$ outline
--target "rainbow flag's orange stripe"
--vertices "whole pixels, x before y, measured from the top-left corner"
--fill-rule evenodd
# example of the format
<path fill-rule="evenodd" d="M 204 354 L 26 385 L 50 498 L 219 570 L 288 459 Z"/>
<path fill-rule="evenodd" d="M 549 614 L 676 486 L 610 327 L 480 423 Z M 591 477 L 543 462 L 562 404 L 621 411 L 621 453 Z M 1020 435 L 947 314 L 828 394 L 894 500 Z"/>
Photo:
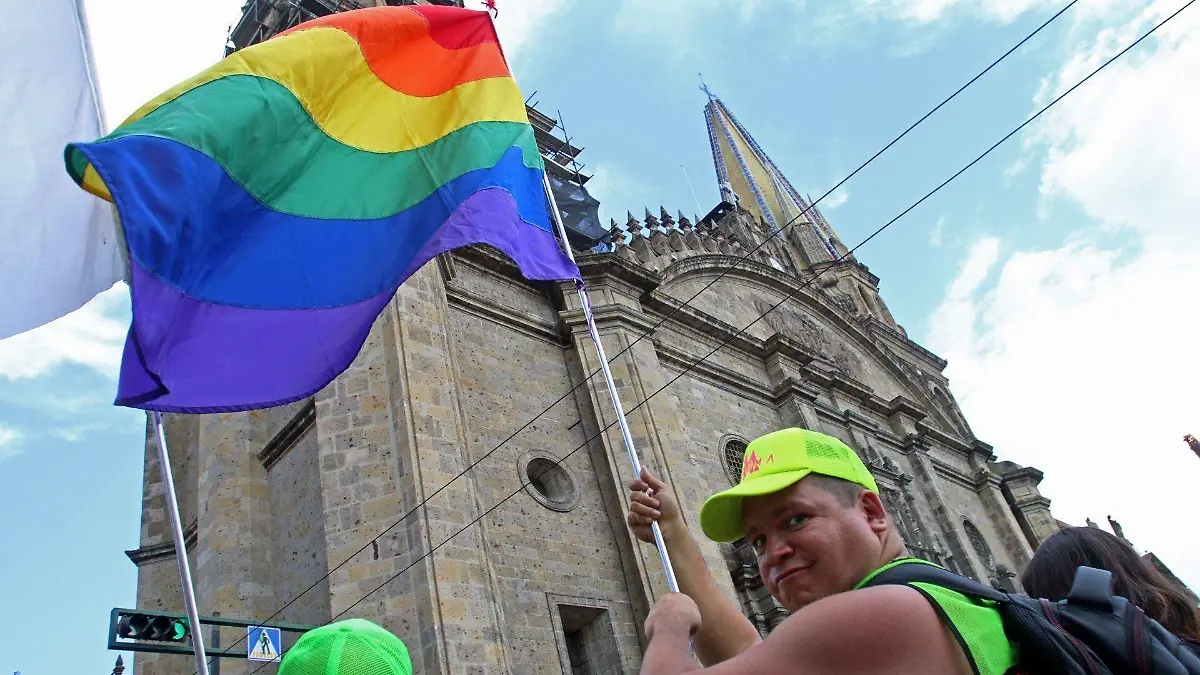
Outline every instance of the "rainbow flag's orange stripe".
<path fill-rule="evenodd" d="M 67 146 L 67 170 L 83 188 L 118 205 L 133 267 L 134 323 L 123 371 L 121 402 L 164 410 L 230 410 L 294 400 L 327 382 L 350 362 L 377 311 L 405 278 L 436 253 L 471 243 L 489 243 L 511 256 L 529 279 L 562 279 L 578 273 L 558 247 L 551 229 L 541 182 L 544 168 L 523 104 L 487 14 L 445 6 L 365 8 L 312 21 L 233 55 L 144 105 L 111 134 L 95 142 Z M 285 382 L 247 389 L 233 383 L 233 370 L 244 380 L 265 355 L 289 350 L 267 344 L 246 345 L 231 330 L 230 316 L 264 334 L 300 317 L 325 328 L 330 335 L 306 340 L 270 378 L 300 370 L 304 384 Z M 225 382 L 195 364 L 218 354 L 236 364 Z M 319 362 L 319 376 L 297 362 Z M 168 324 L 155 323 L 161 311 L 171 313 Z M 332 334 L 350 322 L 358 332 Z"/>

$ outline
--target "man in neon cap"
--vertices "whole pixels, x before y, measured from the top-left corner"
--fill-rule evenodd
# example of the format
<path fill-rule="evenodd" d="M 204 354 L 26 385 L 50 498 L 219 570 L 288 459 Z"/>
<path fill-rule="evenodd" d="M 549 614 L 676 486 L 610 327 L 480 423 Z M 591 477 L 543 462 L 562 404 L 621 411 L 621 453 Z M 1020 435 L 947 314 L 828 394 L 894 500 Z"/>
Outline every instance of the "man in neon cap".
<path fill-rule="evenodd" d="M 1019 650 L 1005 636 L 999 612 L 989 604 L 930 584 L 863 586 L 877 573 L 903 563 L 931 564 L 911 558 L 882 503 L 874 479 L 853 450 L 834 437 L 801 429 L 786 429 L 760 437 L 746 447 L 741 483 L 708 499 L 700 511 L 700 526 L 707 536 L 722 543 L 745 537 L 754 551 L 765 587 L 792 614 L 763 641 L 754 627 L 720 591 L 686 525 L 672 490 L 647 472 L 631 483 L 630 526 L 639 539 L 652 543 L 651 522 L 659 521 L 683 594 L 669 594 L 658 601 L 645 622 L 649 641 L 642 667 L 642 675 L 677 675 L 696 671 L 688 643 L 711 675 L 746 673 L 761 675 L 820 673 L 906 673 L 1002 675 L 1016 663 Z"/>

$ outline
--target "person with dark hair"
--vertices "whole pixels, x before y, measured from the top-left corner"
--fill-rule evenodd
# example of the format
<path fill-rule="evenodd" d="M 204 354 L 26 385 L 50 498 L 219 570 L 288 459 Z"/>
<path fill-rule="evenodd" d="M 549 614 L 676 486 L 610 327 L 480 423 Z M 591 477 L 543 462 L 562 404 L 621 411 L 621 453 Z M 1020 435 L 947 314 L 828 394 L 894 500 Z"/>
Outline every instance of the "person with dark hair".
<path fill-rule="evenodd" d="M 1085 566 L 1109 571 L 1112 575 L 1115 595 L 1128 599 L 1168 630 L 1188 642 L 1194 651 L 1200 650 L 1200 609 L 1194 596 L 1166 578 L 1156 569 L 1141 559 L 1131 546 L 1121 539 L 1098 528 L 1072 527 L 1057 532 L 1040 545 L 1021 576 L 1021 582 L 1028 596 L 1057 601 L 1068 597 L 1078 567 Z"/>

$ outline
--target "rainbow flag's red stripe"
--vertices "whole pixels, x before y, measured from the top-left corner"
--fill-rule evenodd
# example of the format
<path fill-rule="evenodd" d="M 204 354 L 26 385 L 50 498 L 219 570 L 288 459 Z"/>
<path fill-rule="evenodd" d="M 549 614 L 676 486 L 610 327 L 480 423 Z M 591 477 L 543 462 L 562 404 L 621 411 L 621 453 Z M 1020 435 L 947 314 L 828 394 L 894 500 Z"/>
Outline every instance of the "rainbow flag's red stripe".
<path fill-rule="evenodd" d="M 131 262 L 134 316 L 123 364 L 118 404 L 176 412 L 230 411 L 281 404 L 313 394 L 350 364 L 376 315 L 403 281 L 437 253 L 472 243 L 488 243 L 511 256 L 529 279 L 571 279 L 579 273 L 559 247 L 551 227 L 542 186 L 543 166 L 523 104 L 487 13 L 436 6 L 369 8 L 316 20 L 237 53 L 149 102 L 104 139 L 66 148 L 67 170 L 84 189 L 115 202 L 120 212 Z"/>

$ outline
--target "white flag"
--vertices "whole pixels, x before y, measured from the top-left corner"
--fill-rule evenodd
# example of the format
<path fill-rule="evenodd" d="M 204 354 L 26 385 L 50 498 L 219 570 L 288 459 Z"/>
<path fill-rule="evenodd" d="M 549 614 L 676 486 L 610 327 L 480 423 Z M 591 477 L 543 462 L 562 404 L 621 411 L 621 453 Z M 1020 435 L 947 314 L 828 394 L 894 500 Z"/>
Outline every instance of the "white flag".
<path fill-rule="evenodd" d="M 110 205 L 77 187 L 64 169 L 63 148 L 70 141 L 93 141 L 104 132 L 81 0 L 0 0 L 0 339 L 34 328 L 73 311 L 124 277 L 119 244 Z"/>

